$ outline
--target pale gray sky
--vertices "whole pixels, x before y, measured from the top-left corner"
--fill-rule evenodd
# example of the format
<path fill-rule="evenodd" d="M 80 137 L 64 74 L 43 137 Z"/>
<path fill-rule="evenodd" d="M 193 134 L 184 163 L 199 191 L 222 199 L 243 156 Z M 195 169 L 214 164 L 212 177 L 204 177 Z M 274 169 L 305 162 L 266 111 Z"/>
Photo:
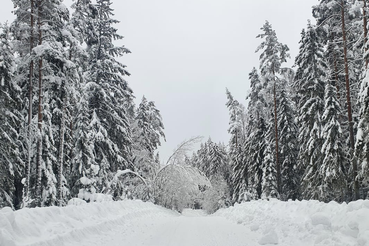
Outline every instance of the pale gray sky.
<path fill-rule="evenodd" d="M 227 132 L 229 116 L 225 105 L 226 101 L 225 88 L 229 89 L 236 99 L 245 104 L 245 98 L 249 90 L 248 74 L 254 66 L 259 67 L 258 55 L 254 53 L 261 40 L 255 38 L 259 33 L 262 26 L 267 19 L 276 31 L 280 41 L 290 47 L 291 59 L 287 65 L 292 65 L 298 50 L 301 30 L 306 27 L 307 19 L 312 19 L 310 8 L 320 2 L 316 0 L 116 0 L 112 0 L 116 18 L 122 22 L 117 26 L 119 33 L 125 37 L 123 44 L 133 52 L 120 60 L 127 65 L 131 75 L 127 79 L 139 103 L 143 95 L 155 102 L 163 117 L 167 142 L 163 142 L 160 151 L 163 162 L 170 156 L 171 152 L 180 142 L 193 136 L 202 135 L 206 139 L 210 136 L 214 142 L 228 142 L 229 136 Z M 1 0 L 0 22 L 12 19 L 12 0 Z M 72 0 L 63 1 L 67 6 L 71 6 Z"/>

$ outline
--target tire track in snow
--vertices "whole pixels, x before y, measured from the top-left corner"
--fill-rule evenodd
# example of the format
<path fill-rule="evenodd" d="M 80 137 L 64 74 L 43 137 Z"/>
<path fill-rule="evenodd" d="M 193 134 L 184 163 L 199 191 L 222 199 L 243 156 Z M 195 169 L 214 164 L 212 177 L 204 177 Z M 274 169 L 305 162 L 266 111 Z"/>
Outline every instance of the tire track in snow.
<path fill-rule="evenodd" d="M 245 226 L 237 224 L 221 217 L 203 215 L 195 217 L 178 216 L 174 215 L 165 217 L 160 216 L 147 218 L 143 217 L 131 220 L 128 229 L 127 224 L 117 228 L 112 232 L 103 236 L 103 238 L 92 239 L 88 241 L 69 246 L 92 246 L 97 245 L 101 246 L 101 242 L 104 242 L 104 245 L 115 246 L 122 246 L 126 245 L 133 246 L 230 246 L 245 246 L 245 242 L 249 242 L 249 245 L 257 245 L 257 235 L 248 230 Z M 100 243 L 92 244 L 99 239 Z"/>

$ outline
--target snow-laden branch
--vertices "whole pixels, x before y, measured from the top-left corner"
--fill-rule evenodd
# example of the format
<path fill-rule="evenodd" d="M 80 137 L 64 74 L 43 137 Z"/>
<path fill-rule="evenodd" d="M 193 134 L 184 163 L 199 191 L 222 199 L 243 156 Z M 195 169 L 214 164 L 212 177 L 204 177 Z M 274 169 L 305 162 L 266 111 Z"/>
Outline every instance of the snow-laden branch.
<path fill-rule="evenodd" d="M 168 159 L 166 163 L 166 165 L 170 164 L 171 163 L 178 163 L 179 160 L 184 158 L 187 152 L 191 150 L 193 147 L 193 145 L 201 141 L 204 138 L 201 136 L 195 136 L 197 137 L 192 137 L 189 139 L 184 141 L 175 149 L 173 153 Z"/>
<path fill-rule="evenodd" d="M 124 169 L 126 170 L 118 170 L 114 176 L 112 180 L 112 181 L 109 182 L 109 187 L 111 187 L 111 185 L 116 184 L 118 181 L 120 176 L 130 173 L 130 174 L 134 174 L 136 176 L 141 179 L 144 184 L 147 185 L 146 180 L 140 175 L 136 172 L 133 171 L 129 169 Z"/>

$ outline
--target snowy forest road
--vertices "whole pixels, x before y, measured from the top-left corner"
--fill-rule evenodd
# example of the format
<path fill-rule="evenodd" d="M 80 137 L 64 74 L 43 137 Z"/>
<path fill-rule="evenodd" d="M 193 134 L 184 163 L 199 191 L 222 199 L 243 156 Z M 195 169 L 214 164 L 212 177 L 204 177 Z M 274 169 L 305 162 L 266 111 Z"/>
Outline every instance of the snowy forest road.
<path fill-rule="evenodd" d="M 218 210 L 215 214 L 207 215 L 202 210 L 184 210 L 181 214 L 147 202 L 132 200 L 87 203 L 77 199 L 72 201 L 68 206 L 62 207 L 27 208 L 15 211 L 8 207 L 0 209 L 0 246 L 258 246 L 262 245 L 301 246 L 369 246 L 369 200 L 364 200 L 340 204 L 335 202 L 325 203 L 317 201 L 292 201 L 284 202 L 276 200 L 261 200 L 238 204 L 232 207 Z"/>
<path fill-rule="evenodd" d="M 246 227 L 235 223 L 222 217 L 208 216 L 200 211 L 194 211 L 188 210 L 179 216 L 174 214 L 167 217 L 148 218 L 143 217 L 131 220 L 129 226 L 125 225 L 121 227 L 117 227 L 106 234 L 93 236 L 75 244 L 70 244 L 70 246 L 91 246 L 95 245 L 124 246 L 196 246 L 240 246 L 244 246 L 246 242 L 255 241 L 250 238 L 251 236 Z"/>

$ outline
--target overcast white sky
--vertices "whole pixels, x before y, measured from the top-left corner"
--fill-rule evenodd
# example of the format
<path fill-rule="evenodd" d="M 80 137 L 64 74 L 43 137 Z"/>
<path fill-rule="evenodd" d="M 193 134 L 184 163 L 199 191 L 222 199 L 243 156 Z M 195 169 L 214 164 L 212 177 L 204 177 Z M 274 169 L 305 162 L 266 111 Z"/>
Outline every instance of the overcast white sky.
<path fill-rule="evenodd" d="M 280 41 L 290 47 L 291 59 L 287 65 L 292 65 L 298 50 L 301 29 L 306 27 L 307 19 L 312 19 L 310 8 L 320 2 L 316 0 L 116 0 L 112 0 L 116 18 L 122 22 L 116 27 L 125 38 L 123 44 L 133 52 L 120 59 L 132 74 L 127 79 L 136 96 L 138 104 L 143 95 L 155 102 L 163 117 L 167 141 L 162 143 L 160 151 L 163 162 L 169 157 L 172 151 L 180 142 L 193 136 L 211 137 L 213 141 L 227 143 L 229 138 L 227 131 L 229 118 L 226 106 L 225 87 L 229 89 L 236 99 L 245 104 L 245 98 L 249 90 L 248 74 L 254 66 L 259 67 L 258 55 L 254 53 L 261 40 L 255 38 L 260 32 L 260 27 L 268 20 L 276 31 Z M 1 0 L 0 22 L 14 19 L 11 13 L 13 6 L 11 0 Z M 67 6 L 71 6 L 72 0 L 63 1 Z"/>

